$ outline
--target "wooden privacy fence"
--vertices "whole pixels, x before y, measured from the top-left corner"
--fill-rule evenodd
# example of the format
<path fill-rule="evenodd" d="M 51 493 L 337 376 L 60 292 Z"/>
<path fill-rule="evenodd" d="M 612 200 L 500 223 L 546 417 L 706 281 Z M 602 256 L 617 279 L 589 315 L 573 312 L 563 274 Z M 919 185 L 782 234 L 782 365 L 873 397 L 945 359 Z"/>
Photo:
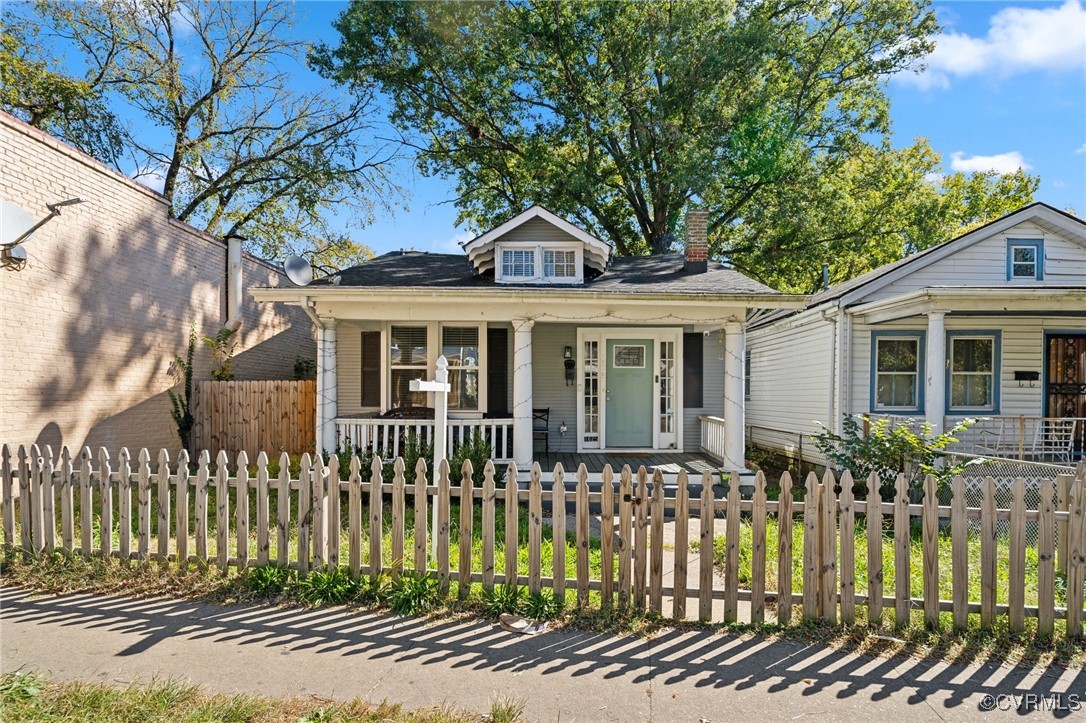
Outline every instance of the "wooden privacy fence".
<path fill-rule="evenodd" d="M 311 450 L 316 434 L 316 382 L 312 380 L 296 381 L 199 381 L 194 384 L 192 448 L 196 450 L 224 450 L 233 458 L 243 450 L 254 460 L 261 449 L 273 455 L 282 452 L 297 454 Z"/>
<path fill-rule="evenodd" d="M 134 458 L 123 449 L 115 463 L 107 454 L 20 447 L 14 456 L 5 445 L 2 463 L 4 547 L 34 553 L 66 552 L 223 570 L 270 564 L 293 567 L 301 573 L 344 565 L 353 576 L 401 575 L 405 569 L 436 576 L 445 592 L 454 582 L 461 597 L 477 582 L 485 588 L 512 581 L 535 594 L 548 587 L 557 595 L 575 594 L 577 603 L 641 607 L 682 620 L 692 599 L 700 621 L 737 621 L 740 601 L 749 602 L 751 621 L 762 622 L 771 604 L 780 623 L 792 621 L 792 605 L 800 605 L 803 618 L 851 624 L 862 606 L 869 621 L 881 621 L 887 608 L 899 625 L 920 609 L 927 624 L 965 626 L 975 614 L 982 629 L 1005 617 L 1011 631 L 1023 631 L 1026 617 L 1036 618 L 1038 633 L 1052 635 L 1056 620 L 1066 620 L 1066 635 L 1081 638 L 1086 577 L 1086 474 L 1042 482 L 1039 510 L 1024 507 L 1024 481 L 1017 481 L 1010 509 L 996 509 L 993 479 L 985 482 L 982 506 L 966 508 L 963 479 L 954 479 L 951 505 L 940 505 L 934 477 L 925 479 L 921 504 L 911 504 L 905 478 L 899 476 L 893 501 L 855 498 L 853 490 L 877 489 L 876 476 L 857 485 L 846 472 L 838 489 L 834 475 L 806 477 L 802 501 L 794 500 L 791 476 L 781 476 L 778 501 L 768 499 L 764 475 L 756 475 L 753 499 L 740 499 L 737 474 L 722 497 L 708 472 L 696 486 L 680 471 L 675 486 L 665 486 L 660 472 L 604 469 L 599 491 L 590 489 L 583 464 L 568 482 L 561 464 L 555 467 L 552 489 L 544 491 L 540 466 L 532 464 L 525 489 L 518 485 L 516 465 L 509 464 L 501 486 L 492 462 L 479 475 L 465 462 L 462 483 L 453 485 L 444 460 L 432 485 L 423 459 L 410 472 L 398 458 L 389 474 L 378 458 L 365 470 L 356 456 L 341 480 L 339 459 L 302 456 L 297 476 L 292 477 L 285 454 L 276 469 L 261 452 L 252 470 L 244 451 L 233 468 L 225 452 L 213 464 L 206 452 L 192 466 L 186 452 L 172 465 L 165 449 L 155 459 L 144 449 Z M 430 557 L 430 504 L 436 504 L 436 558 Z M 1009 544 L 998 548 L 997 521 L 1008 523 Z M 664 524 L 675 524 L 674 545 L 664 548 Z M 701 551 L 696 569 L 689 569 L 692 536 Z M 1026 605 L 1027 570 L 1036 568 L 1028 583 L 1036 604 Z M 968 536 L 970 519 L 979 519 L 979 539 Z M 593 516 L 599 517 L 600 538 L 590 536 Z M 722 554 L 711 554 L 717 535 L 723 535 Z M 950 598 L 940 595 L 940 584 L 949 581 Z M 572 514 L 572 547 L 564 533 Z M 550 532 L 545 531 L 544 508 L 549 505 Z M 526 564 L 518 555 L 527 546 Z"/>

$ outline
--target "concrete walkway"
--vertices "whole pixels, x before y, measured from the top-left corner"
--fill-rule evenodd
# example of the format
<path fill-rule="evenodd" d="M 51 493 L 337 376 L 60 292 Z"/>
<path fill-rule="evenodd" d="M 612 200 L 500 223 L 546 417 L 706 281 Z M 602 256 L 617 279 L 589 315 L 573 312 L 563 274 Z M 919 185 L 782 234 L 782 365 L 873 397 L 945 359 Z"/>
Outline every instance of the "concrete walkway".
<path fill-rule="evenodd" d="M 986 694 L 1078 694 L 1086 701 L 1086 672 L 1058 669 L 1007 668 L 991 661 L 950 665 L 933 660 L 868 658 L 834 651 L 826 647 L 700 632 L 668 631 L 651 640 L 578 632 L 555 632 L 532 638 L 509 634 L 483 621 L 432 622 L 332 609 L 306 610 L 242 606 L 227 607 L 167 599 L 135 599 L 82 595 L 36 598 L 19 589 L 1 588 L 0 595 L 1 670 L 37 670 L 60 679 L 99 680 L 118 684 L 162 678 L 184 679 L 216 691 L 386 700 L 414 707 L 446 705 L 483 713 L 493 698 L 508 697 L 524 700 L 530 720 L 887 720 L 997 720 L 1020 716 L 1020 711 L 982 711 Z M 1082 717 L 1083 711 L 1057 714 Z"/>

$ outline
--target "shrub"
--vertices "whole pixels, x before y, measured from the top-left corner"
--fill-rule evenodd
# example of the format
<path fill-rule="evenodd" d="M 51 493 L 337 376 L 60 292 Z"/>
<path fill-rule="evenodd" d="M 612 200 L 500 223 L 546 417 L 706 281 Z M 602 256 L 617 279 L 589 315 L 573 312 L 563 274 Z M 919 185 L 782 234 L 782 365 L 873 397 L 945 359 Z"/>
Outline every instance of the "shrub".
<path fill-rule="evenodd" d="M 524 615 L 534 620 L 549 620 L 558 617 L 564 609 L 564 599 L 559 597 L 551 590 L 542 590 L 541 592 L 528 596 L 521 608 Z"/>
<path fill-rule="evenodd" d="M 233 358 L 238 341 L 235 336 L 237 329 L 224 327 L 217 332 L 213 337 L 205 337 L 201 340 L 209 349 L 215 365 L 211 371 L 212 379 L 220 381 L 229 381 L 234 379 L 233 364 Z"/>
<path fill-rule="evenodd" d="M 488 443 L 483 435 L 478 433 L 473 433 L 469 438 L 457 448 L 449 461 L 450 469 L 450 480 L 452 484 L 459 484 L 462 480 L 462 468 L 465 460 L 470 460 L 473 468 L 473 484 L 477 487 L 482 486 L 482 473 L 486 463 L 492 458 L 492 445 Z M 499 485 L 504 481 L 505 469 L 501 466 L 495 465 L 494 482 Z"/>
<path fill-rule="evenodd" d="M 182 390 L 180 394 L 175 393 L 173 389 L 166 390 L 171 404 L 171 416 L 175 422 L 183 449 L 190 449 L 191 432 L 194 426 L 195 420 L 191 410 L 193 371 L 193 361 L 197 338 L 196 328 L 194 323 L 190 328 L 185 358 L 176 355 L 170 371 L 175 377 L 179 377 L 182 384 Z"/>
<path fill-rule="evenodd" d="M 298 581 L 297 586 L 299 599 L 310 605 L 334 605 L 346 603 L 358 593 L 358 583 L 350 577 L 349 573 L 343 568 L 336 568 L 329 570 L 316 570 Z"/>
<path fill-rule="evenodd" d="M 953 478 L 976 460 L 954 464 L 938 464 L 946 459 L 942 454 L 948 445 L 958 441 L 954 435 L 972 426 L 976 420 L 965 419 L 946 432 L 933 436 L 931 424 L 925 421 L 919 423 L 883 417 L 873 421 L 865 415 L 859 419 L 847 414 L 843 421 L 843 431 L 840 436 L 822 425 L 824 431 L 813 438 L 818 449 L 823 452 L 837 469 L 850 471 L 855 480 L 865 480 L 873 472 L 878 475 L 882 498 L 890 501 L 893 497 L 896 478 L 901 473 L 906 474 L 911 496 L 915 499 L 922 489 L 924 479 L 929 473 L 935 477 L 941 491 L 946 489 Z M 870 425 L 868 433 L 864 433 L 861 421 Z"/>
<path fill-rule="evenodd" d="M 490 590 L 484 589 L 482 595 L 485 613 L 489 617 L 495 618 L 503 614 L 512 614 L 518 612 L 525 597 L 525 589 L 515 584 L 503 584 Z"/>
<path fill-rule="evenodd" d="M 403 616 L 421 614 L 432 609 L 437 605 L 441 598 L 440 588 L 438 580 L 424 573 L 412 571 L 405 571 L 389 585 L 388 600 L 390 608 L 394 613 Z"/>

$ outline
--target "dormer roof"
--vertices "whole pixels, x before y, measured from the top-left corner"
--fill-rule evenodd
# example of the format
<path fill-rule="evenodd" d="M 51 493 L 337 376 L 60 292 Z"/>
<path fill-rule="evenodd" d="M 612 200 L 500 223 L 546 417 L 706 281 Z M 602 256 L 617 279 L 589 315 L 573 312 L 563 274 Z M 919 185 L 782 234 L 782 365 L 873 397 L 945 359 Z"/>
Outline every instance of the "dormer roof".
<path fill-rule="evenodd" d="M 612 248 L 610 244 L 593 236 L 538 204 L 533 206 L 498 226 L 466 242 L 461 245 L 476 273 L 481 274 L 494 269 L 497 243 L 516 229 L 536 219 L 551 225 L 573 240 L 582 243 L 584 265 L 597 273 L 602 273 L 606 268 L 612 253 Z"/>

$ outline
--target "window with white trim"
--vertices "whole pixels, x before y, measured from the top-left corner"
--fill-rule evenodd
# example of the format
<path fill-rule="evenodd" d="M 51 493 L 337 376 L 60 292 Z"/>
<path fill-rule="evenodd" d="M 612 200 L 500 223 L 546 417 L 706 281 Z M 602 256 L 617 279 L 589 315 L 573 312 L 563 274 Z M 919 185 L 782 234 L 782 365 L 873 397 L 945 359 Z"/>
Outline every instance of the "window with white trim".
<path fill-rule="evenodd" d="M 952 336 L 950 340 L 950 375 L 949 406 L 951 410 L 974 410 L 991 411 L 995 404 L 996 341 L 994 336 Z"/>
<path fill-rule="evenodd" d="M 535 277 L 535 249 L 504 249 L 502 253 L 502 276 L 507 279 L 516 278 L 525 278 L 530 279 Z"/>
<path fill-rule="evenodd" d="M 557 250 L 545 249 L 543 253 L 544 265 L 543 263 L 544 278 L 572 279 L 577 277 L 576 259 L 577 253 L 573 250 Z"/>
<path fill-rule="evenodd" d="M 1044 258 L 1043 247 L 1043 239 L 1010 239 L 1007 246 L 1007 280 L 1023 280 L 1030 281 L 1043 279 L 1043 262 Z"/>
<path fill-rule="evenodd" d="M 468 327 L 442 327 L 442 352 L 448 363 L 449 381 L 451 389 L 448 400 L 449 410 L 478 410 L 479 406 L 480 353 L 478 325 Z"/>
<path fill-rule="evenodd" d="M 920 391 L 919 386 L 921 375 L 920 371 L 921 353 L 919 336 L 914 337 L 900 336 L 877 336 L 874 338 L 875 370 L 875 389 L 874 410 L 879 411 L 917 411 L 919 407 Z"/>
<path fill-rule="evenodd" d="M 428 360 L 427 328 L 423 326 L 399 326 L 393 325 L 390 330 L 390 404 L 392 408 L 419 406 L 426 406 L 426 392 L 411 392 L 410 385 L 411 380 L 427 378 Z"/>

